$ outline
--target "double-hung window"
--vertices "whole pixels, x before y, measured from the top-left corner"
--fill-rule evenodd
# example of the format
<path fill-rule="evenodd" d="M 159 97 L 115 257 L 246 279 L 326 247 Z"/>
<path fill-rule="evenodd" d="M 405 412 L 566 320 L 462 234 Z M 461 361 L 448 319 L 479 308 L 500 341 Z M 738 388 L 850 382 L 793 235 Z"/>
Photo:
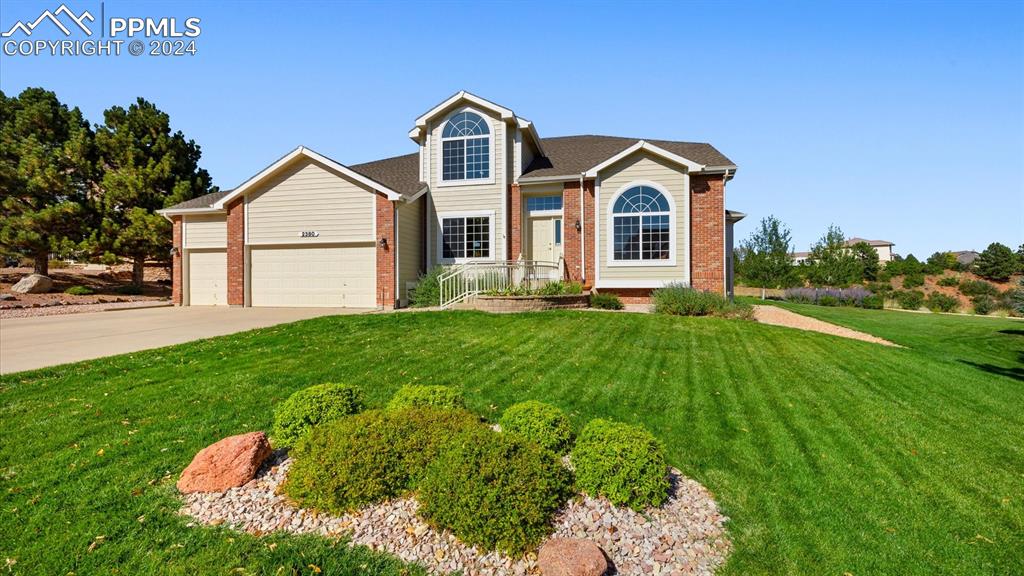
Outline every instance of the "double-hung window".
<path fill-rule="evenodd" d="M 457 217 L 442 217 L 441 222 L 442 233 L 441 237 L 442 259 L 458 259 L 491 258 L 491 216 L 459 216 Z"/>
<path fill-rule="evenodd" d="M 612 208 L 613 261 L 641 263 L 647 261 L 656 262 L 672 260 L 673 249 L 671 240 L 672 212 L 668 199 L 658 190 L 649 186 L 635 186 L 620 194 Z"/>
<path fill-rule="evenodd" d="M 490 178 L 490 132 L 487 122 L 480 116 L 472 112 L 460 112 L 449 119 L 442 132 L 442 182 L 480 180 Z"/>

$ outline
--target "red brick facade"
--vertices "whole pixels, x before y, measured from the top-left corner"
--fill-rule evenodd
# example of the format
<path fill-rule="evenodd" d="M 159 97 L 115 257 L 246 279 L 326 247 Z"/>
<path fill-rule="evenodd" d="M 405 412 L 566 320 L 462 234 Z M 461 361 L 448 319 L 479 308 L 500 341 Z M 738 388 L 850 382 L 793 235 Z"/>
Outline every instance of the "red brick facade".
<path fill-rule="evenodd" d="M 172 218 L 173 233 L 172 231 L 172 243 L 174 250 L 172 258 L 172 301 L 174 305 L 182 306 L 183 300 L 183 295 L 182 291 L 183 283 L 183 257 L 182 234 L 183 219 L 180 215 Z"/>
<path fill-rule="evenodd" d="M 244 196 L 235 201 L 227 207 L 227 248 L 226 252 L 227 258 L 227 303 L 231 306 L 243 306 L 245 302 L 245 213 Z"/>
<path fill-rule="evenodd" d="M 395 210 L 392 202 L 382 195 L 376 193 L 376 229 L 377 233 L 376 246 L 376 279 L 377 305 L 385 309 L 392 309 L 396 307 L 395 280 L 395 249 L 397 245 L 395 233 Z M 382 246 L 381 239 L 386 240 Z"/>
<path fill-rule="evenodd" d="M 565 182 L 563 186 L 563 257 L 565 261 L 565 271 L 567 279 L 582 282 L 587 286 L 594 285 L 595 241 L 595 231 L 593 218 L 595 189 L 593 180 L 584 181 L 583 208 L 584 213 L 581 221 L 580 214 L 580 190 L 578 181 Z M 581 267 L 581 241 L 585 243 L 585 263 Z M 577 231 L 576 222 L 581 222 L 581 230 Z"/>
<path fill-rule="evenodd" d="M 694 289 L 712 291 L 721 294 L 725 294 L 725 222 L 724 189 L 725 184 L 723 176 L 705 176 L 693 175 L 691 179 L 691 282 Z"/>
<path fill-rule="evenodd" d="M 523 211 L 521 191 L 519 183 L 510 185 L 509 202 L 510 226 L 508 253 L 508 260 L 514 260 L 519 259 L 522 254 L 523 246 L 523 238 L 522 229 Z"/>

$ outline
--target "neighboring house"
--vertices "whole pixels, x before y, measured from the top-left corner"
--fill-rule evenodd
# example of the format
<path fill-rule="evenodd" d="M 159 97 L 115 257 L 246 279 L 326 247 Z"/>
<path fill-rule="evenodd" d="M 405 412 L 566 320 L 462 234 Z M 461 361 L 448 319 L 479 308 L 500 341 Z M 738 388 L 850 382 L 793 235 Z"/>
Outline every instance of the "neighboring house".
<path fill-rule="evenodd" d="M 980 255 L 978 252 L 971 250 L 959 251 L 953 253 L 956 257 L 958 263 L 962 266 L 967 267 L 971 266 Z"/>
<path fill-rule="evenodd" d="M 173 301 L 185 305 L 393 307 L 405 305 L 419 275 L 437 264 L 532 260 L 556 262 L 559 276 L 632 301 L 647 301 L 652 290 L 673 281 L 720 293 L 731 293 L 731 229 L 743 214 L 725 211 L 725 185 L 734 175 L 737 167 L 710 144 L 585 135 L 541 139 L 534 125 L 509 109 L 462 91 L 417 118 L 408 136 L 418 145 L 417 153 L 348 166 L 300 146 L 234 189 L 196 198 L 161 211 L 174 224 Z"/>
<path fill-rule="evenodd" d="M 855 237 L 847 240 L 843 243 L 847 247 L 851 247 L 857 243 L 864 242 L 875 248 L 879 256 L 880 263 L 884 264 L 892 260 L 894 255 L 892 250 L 894 243 L 883 240 L 871 240 Z M 810 257 L 810 252 L 793 252 L 789 255 L 794 265 L 798 265 L 806 261 Z"/>

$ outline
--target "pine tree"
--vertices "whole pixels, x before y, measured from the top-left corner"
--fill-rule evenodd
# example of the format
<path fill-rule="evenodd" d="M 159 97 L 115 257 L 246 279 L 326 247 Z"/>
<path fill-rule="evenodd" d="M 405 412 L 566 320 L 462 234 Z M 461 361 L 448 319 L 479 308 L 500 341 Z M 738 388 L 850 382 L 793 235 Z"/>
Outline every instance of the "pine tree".
<path fill-rule="evenodd" d="M 93 134 L 78 108 L 70 109 L 59 101 L 54 93 L 40 88 L 27 88 L 19 96 L 8 98 L 0 91 L 0 190 L 4 191 L 0 204 L 0 242 L 6 252 L 17 253 L 34 259 L 34 272 L 47 275 L 50 252 L 66 252 L 77 247 L 84 236 L 87 222 L 86 203 L 90 192 L 94 150 Z"/>
<path fill-rule="evenodd" d="M 845 245 L 845 239 L 843 233 L 839 227 L 831 225 L 824 236 L 812 246 L 812 250 L 808 257 L 806 271 L 809 279 L 815 286 L 837 286 L 844 287 L 860 279 L 860 266 L 854 255 Z"/>
<path fill-rule="evenodd" d="M 975 262 L 975 271 L 981 277 L 996 281 L 1006 281 L 1017 271 L 1018 265 L 1016 256 L 1010 248 L 1000 243 L 991 243 L 978 257 Z"/>
<path fill-rule="evenodd" d="M 878 253 L 876 249 L 866 242 L 861 241 L 854 244 L 850 249 L 860 268 L 860 279 L 868 281 L 873 281 L 877 280 L 880 269 L 880 261 Z"/>
<path fill-rule="evenodd" d="M 133 285 L 142 286 L 145 260 L 153 258 L 166 259 L 171 241 L 171 225 L 155 211 L 215 190 L 208 172 L 197 165 L 202 153 L 193 140 L 186 140 L 182 132 L 171 132 L 169 116 L 144 99 L 140 98 L 127 109 L 117 106 L 104 111 L 104 125 L 97 128 L 96 143 L 102 171 L 100 207 L 102 222 L 92 239 L 94 250 L 132 259 L 133 265 Z"/>

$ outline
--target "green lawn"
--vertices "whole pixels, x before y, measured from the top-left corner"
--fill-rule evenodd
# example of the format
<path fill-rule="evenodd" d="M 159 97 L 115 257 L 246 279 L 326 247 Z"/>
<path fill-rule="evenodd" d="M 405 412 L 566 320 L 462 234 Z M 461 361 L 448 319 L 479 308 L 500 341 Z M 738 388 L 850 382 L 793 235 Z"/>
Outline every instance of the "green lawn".
<path fill-rule="evenodd" d="M 645 315 L 574 312 L 495 316 L 469 312 L 396 314 L 323 318 L 163 349 L 0 378 L 0 563 L 16 561 L 11 571 L 28 574 L 293 574 L 322 570 L 324 574 L 407 573 L 409 569 L 378 555 L 310 537 L 260 539 L 217 528 L 186 527 L 187 519 L 176 515 L 174 479 L 200 448 L 226 435 L 270 427 L 272 406 L 300 387 L 331 380 L 361 384 L 372 404 L 382 404 L 402 384 L 414 382 L 463 386 L 472 409 L 493 418 L 514 401 L 539 398 L 568 410 L 577 426 L 596 416 L 643 424 L 665 442 L 670 462 L 710 487 L 729 516 L 734 549 L 725 574 L 1024 574 L 1024 322 L 801 306 L 808 313 L 882 336 L 908 347 L 900 349 L 735 320 L 671 318 Z"/>

